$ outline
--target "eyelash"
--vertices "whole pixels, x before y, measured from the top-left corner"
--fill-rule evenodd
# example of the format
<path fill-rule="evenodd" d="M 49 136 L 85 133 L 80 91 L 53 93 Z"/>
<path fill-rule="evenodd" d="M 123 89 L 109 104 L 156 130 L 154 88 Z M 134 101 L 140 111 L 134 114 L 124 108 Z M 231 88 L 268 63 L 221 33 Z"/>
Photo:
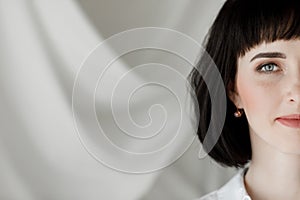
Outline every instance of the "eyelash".
<path fill-rule="evenodd" d="M 261 65 L 256 68 L 256 72 L 257 71 L 260 73 L 264 73 L 268 74 L 275 73 L 281 71 L 280 67 L 276 64 L 274 63 L 267 63 L 262 65 Z M 267 66 L 273 66 L 273 70 L 269 71 L 264 68 Z M 274 70 L 274 68 L 276 69 L 277 67 L 277 70 Z"/>

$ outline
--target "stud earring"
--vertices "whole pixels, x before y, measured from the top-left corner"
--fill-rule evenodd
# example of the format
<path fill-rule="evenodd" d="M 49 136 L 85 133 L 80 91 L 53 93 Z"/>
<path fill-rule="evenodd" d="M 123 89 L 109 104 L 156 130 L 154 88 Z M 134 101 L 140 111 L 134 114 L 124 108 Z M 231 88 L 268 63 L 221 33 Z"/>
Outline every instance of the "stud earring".
<path fill-rule="evenodd" d="M 234 112 L 234 116 L 237 118 L 241 117 L 243 113 L 243 111 L 242 110 L 237 108 L 237 110 L 238 111 Z"/>

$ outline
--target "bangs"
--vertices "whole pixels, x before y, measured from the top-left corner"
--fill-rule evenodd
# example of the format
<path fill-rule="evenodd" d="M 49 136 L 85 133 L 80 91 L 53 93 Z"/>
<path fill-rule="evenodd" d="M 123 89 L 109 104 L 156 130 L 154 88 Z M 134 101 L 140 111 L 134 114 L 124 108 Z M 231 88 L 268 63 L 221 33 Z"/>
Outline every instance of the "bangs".
<path fill-rule="evenodd" d="M 273 42 L 277 40 L 283 40 L 300 39 L 300 10 L 299 1 L 292 0 L 276 1 L 258 1 L 254 0 L 250 1 L 246 0 L 236 4 L 236 12 L 232 13 L 232 17 L 233 21 L 237 21 L 230 24 L 234 32 L 235 37 L 238 41 L 235 42 L 237 46 L 236 47 L 237 56 L 243 56 L 248 51 L 255 46 L 260 44 L 264 42 L 268 43 Z"/>
<path fill-rule="evenodd" d="M 300 0 L 283 0 L 279 1 L 263 0 L 227 0 L 219 12 L 204 41 L 205 50 L 210 56 L 209 61 L 205 53 L 201 56 L 196 66 L 191 72 L 189 76 L 189 80 L 197 98 L 200 113 L 197 134 L 202 143 L 206 137 L 212 137 L 206 134 L 210 125 L 221 123 L 212 114 L 211 96 L 214 96 L 208 90 L 207 83 L 202 77 L 202 73 L 206 76 L 210 74 L 213 69 L 209 66 L 216 65 L 223 79 L 223 83 L 213 83 L 214 87 L 218 88 L 220 84 L 224 84 L 226 88 L 226 92 L 227 106 L 225 123 L 220 137 L 212 150 L 208 149 L 208 154 L 216 161 L 227 166 L 233 166 L 239 168 L 249 162 L 252 158 L 252 152 L 248 121 L 245 114 L 240 119 L 233 116 L 237 109 L 229 96 L 229 92 L 234 91 L 236 82 L 237 63 L 238 57 L 243 56 L 252 48 L 263 43 L 270 43 L 279 40 L 289 40 L 300 39 Z"/>

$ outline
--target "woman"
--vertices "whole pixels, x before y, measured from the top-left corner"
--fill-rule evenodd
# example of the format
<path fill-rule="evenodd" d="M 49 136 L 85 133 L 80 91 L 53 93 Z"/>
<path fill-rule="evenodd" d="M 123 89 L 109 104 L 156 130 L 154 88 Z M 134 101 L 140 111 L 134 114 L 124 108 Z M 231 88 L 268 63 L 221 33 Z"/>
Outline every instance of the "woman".
<path fill-rule="evenodd" d="M 228 0 L 222 7 L 211 28 L 205 45 L 205 49 L 216 65 L 223 79 L 223 83 L 226 89 L 227 109 L 225 122 L 220 138 L 211 150 L 204 145 L 204 149 L 209 150 L 208 154 L 216 161 L 223 165 L 243 169 L 220 189 L 201 198 L 201 200 L 211 200 L 215 199 L 234 200 L 250 199 L 255 200 L 293 200 L 300 199 L 300 4 L 298 0 L 271 1 L 261 0 Z M 197 135 L 203 143 L 209 124 L 217 124 L 219 121 L 211 121 L 211 102 L 206 83 L 197 70 L 201 70 L 201 74 L 210 72 L 210 68 L 206 59 L 203 55 L 197 66 L 190 74 L 190 80 L 198 101 L 200 113 L 200 117 Z"/>

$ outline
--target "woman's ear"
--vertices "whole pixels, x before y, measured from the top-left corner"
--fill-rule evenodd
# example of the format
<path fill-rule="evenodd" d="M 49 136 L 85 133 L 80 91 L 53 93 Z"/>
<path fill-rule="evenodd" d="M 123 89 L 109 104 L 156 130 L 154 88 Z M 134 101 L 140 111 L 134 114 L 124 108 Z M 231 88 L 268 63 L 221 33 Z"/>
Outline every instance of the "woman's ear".
<path fill-rule="evenodd" d="M 235 85 L 231 80 L 227 87 L 228 95 L 229 98 L 234 104 L 238 109 L 243 109 L 243 107 L 241 99 L 238 91 L 237 90 L 237 89 Z"/>

